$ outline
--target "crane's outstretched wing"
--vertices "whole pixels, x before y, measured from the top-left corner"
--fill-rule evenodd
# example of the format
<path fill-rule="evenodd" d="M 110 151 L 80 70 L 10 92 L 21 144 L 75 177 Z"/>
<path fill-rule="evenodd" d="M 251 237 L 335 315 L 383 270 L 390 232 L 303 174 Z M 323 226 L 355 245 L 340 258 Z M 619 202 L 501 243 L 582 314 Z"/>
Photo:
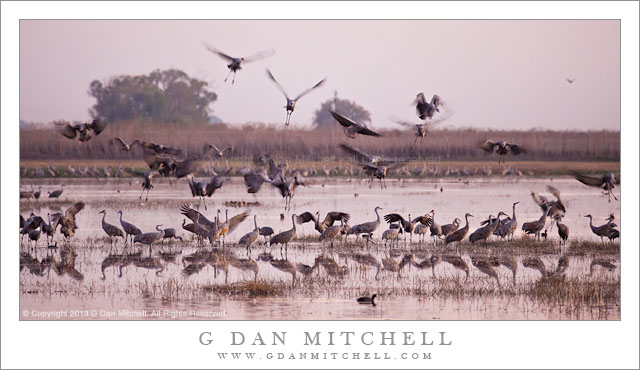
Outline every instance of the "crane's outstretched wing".
<path fill-rule="evenodd" d="M 353 125 L 356 125 L 356 122 L 332 110 L 330 110 L 330 114 L 338 121 L 338 123 L 344 127 L 349 127 Z"/>
<path fill-rule="evenodd" d="M 398 214 L 394 213 L 390 214 L 388 214 L 384 216 L 384 218 L 385 222 L 390 223 L 397 222 L 399 221 L 404 225 L 406 222 L 402 216 Z"/>
<path fill-rule="evenodd" d="M 106 121 L 96 118 L 98 119 L 94 119 L 91 123 L 87 124 L 87 128 L 94 131 L 96 135 L 100 134 L 107 127 L 109 123 Z"/>
<path fill-rule="evenodd" d="M 204 46 L 211 52 L 229 61 L 233 61 L 235 59 L 234 58 L 213 47 L 208 44 L 205 42 L 203 42 Z"/>
<path fill-rule="evenodd" d="M 590 186 L 599 187 L 603 185 L 603 177 L 599 176 L 590 175 L 576 174 L 575 179 L 581 182 L 586 185 Z"/>
<path fill-rule="evenodd" d="M 76 137 L 77 131 L 76 129 L 67 122 L 63 122 L 65 123 L 57 123 L 55 124 L 61 127 L 58 130 L 62 135 L 70 139 L 74 139 Z"/>
<path fill-rule="evenodd" d="M 269 69 L 266 69 L 267 74 L 270 79 L 275 83 L 279 90 L 283 93 L 287 100 L 291 100 L 290 99 L 288 95 L 284 89 L 274 77 Z"/>
<path fill-rule="evenodd" d="M 425 104 L 427 103 L 426 100 L 424 93 L 420 92 L 422 93 L 417 94 L 415 101 L 414 99 L 414 104 Z"/>
<path fill-rule="evenodd" d="M 312 213 L 308 211 L 296 216 L 296 223 L 301 224 L 311 221 L 316 222 L 316 218 L 315 217 Z"/>
<path fill-rule="evenodd" d="M 333 226 L 334 221 L 340 221 L 344 224 L 348 223 L 350 219 L 350 215 L 344 212 L 332 211 L 327 214 L 323 222 L 325 224 L 328 226 Z"/>
<path fill-rule="evenodd" d="M 478 148 L 485 150 L 485 151 L 490 153 L 493 152 L 494 148 L 496 144 L 495 142 L 489 140 L 485 140 L 487 141 L 478 144 Z"/>
<path fill-rule="evenodd" d="M 216 189 L 221 188 L 224 181 L 224 179 L 220 176 L 213 176 L 207 184 L 205 188 L 205 192 L 206 196 L 210 197 L 215 191 Z"/>
<path fill-rule="evenodd" d="M 432 104 L 436 107 L 438 107 L 441 103 L 441 98 L 437 95 L 433 95 L 432 99 L 431 100 L 431 104 Z"/>
<path fill-rule="evenodd" d="M 244 58 L 244 63 L 247 63 L 267 58 L 275 54 L 275 51 L 272 49 L 268 49 L 270 50 L 266 50 L 260 51 L 250 56 Z"/>
<path fill-rule="evenodd" d="M 304 91 L 297 96 L 294 100 L 298 100 L 313 90 L 321 86 L 326 80 L 326 78 L 324 78 L 312 87 Z"/>
<path fill-rule="evenodd" d="M 355 148 L 353 148 L 345 144 L 340 144 L 339 147 L 345 152 L 355 157 L 357 161 L 362 162 L 369 163 L 373 157 L 373 156 L 370 155 L 359 150 Z"/>
<path fill-rule="evenodd" d="M 508 144 L 511 150 L 514 155 L 518 155 L 525 152 L 527 151 L 522 147 L 517 144 Z"/>

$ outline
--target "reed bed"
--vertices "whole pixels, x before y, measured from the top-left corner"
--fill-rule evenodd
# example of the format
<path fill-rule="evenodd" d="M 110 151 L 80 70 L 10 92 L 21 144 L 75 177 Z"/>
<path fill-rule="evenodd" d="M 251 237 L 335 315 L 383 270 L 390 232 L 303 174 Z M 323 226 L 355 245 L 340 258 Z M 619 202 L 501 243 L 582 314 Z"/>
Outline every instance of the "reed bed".
<path fill-rule="evenodd" d="M 486 139 L 514 141 L 527 149 L 527 153 L 518 158 L 527 161 L 620 161 L 620 131 L 556 131 L 544 130 L 510 131 L 467 129 L 441 129 L 430 131 L 423 145 L 415 144 L 412 130 L 380 130 L 384 139 L 363 137 L 355 141 L 347 138 L 339 128 L 297 129 L 283 129 L 280 125 L 250 124 L 239 126 L 222 124 L 205 126 L 197 125 L 188 126 L 157 123 L 122 122 L 112 124 L 100 135 L 86 143 L 69 140 L 51 129 L 36 128 L 20 130 L 20 158 L 39 160 L 68 159 L 131 159 L 131 155 L 110 144 L 110 138 L 119 137 L 128 142 L 138 139 L 160 143 L 181 149 L 188 155 L 201 155 L 203 145 L 208 142 L 221 147 L 229 145 L 234 148 L 229 157 L 253 157 L 262 154 L 270 154 L 291 159 L 300 158 L 315 159 L 337 157 L 345 157 L 337 148 L 337 144 L 345 142 L 355 146 L 366 152 L 393 158 L 436 158 L 440 160 L 459 160 L 472 161 L 493 159 L 475 146 Z"/>

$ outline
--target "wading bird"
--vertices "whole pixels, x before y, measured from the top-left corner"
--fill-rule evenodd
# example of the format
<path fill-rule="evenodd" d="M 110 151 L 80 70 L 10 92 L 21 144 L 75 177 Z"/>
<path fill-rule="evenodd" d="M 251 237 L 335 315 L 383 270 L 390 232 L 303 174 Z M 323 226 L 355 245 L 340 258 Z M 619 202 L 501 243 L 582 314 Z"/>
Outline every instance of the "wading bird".
<path fill-rule="evenodd" d="M 152 244 L 156 242 L 164 237 L 164 230 L 160 229 L 161 224 L 156 226 L 157 232 L 141 233 L 137 235 L 134 239 L 134 243 L 140 243 L 149 246 L 149 256 L 151 256 L 152 249 L 151 251 Z"/>
<path fill-rule="evenodd" d="M 327 214 L 322 222 L 320 220 L 320 213 L 319 211 L 315 213 L 315 217 L 311 212 L 305 212 L 296 217 L 296 222 L 300 225 L 313 220 L 315 229 L 322 234 L 328 227 L 332 227 L 335 221 L 339 221 L 343 224 L 346 224 L 350 220 L 350 215 L 346 213 L 342 212 L 335 211 L 327 213 Z"/>
<path fill-rule="evenodd" d="M 433 95 L 433 96 L 430 102 L 427 102 L 424 93 L 420 92 L 422 93 L 417 94 L 416 98 L 414 102 L 416 105 L 416 111 L 420 119 L 425 120 L 428 118 L 431 119 L 435 112 L 440 112 L 439 108 L 438 108 L 441 103 L 441 98 L 437 95 Z"/>
<path fill-rule="evenodd" d="M 48 197 L 51 198 L 59 198 L 60 196 L 63 192 L 65 184 L 61 184 L 61 189 L 53 191 L 54 192 L 48 192 Z"/>
<path fill-rule="evenodd" d="M 256 242 L 259 236 L 260 229 L 258 228 L 257 223 L 257 215 L 254 215 L 254 230 L 248 233 L 241 237 L 238 243 L 239 245 L 246 246 L 247 250 L 247 254 L 251 253 L 250 252 L 251 245 Z"/>
<path fill-rule="evenodd" d="M 507 214 L 503 213 L 505 212 L 500 211 L 496 218 L 492 219 L 492 216 L 489 217 L 489 221 L 486 225 L 476 229 L 473 233 L 469 235 L 469 239 L 472 245 L 473 244 L 478 241 L 486 241 L 493 233 L 496 229 L 500 222 L 500 217 Z"/>
<path fill-rule="evenodd" d="M 597 187 L 601 188 L 607 192 L 609 197 L 609 203 L 610 201 L 610 197 L 613 196 L 615 200 L 618 200 L 612 190 L 614 189 L 616 184 L 620 184 L 620 175 L 617 176 L 612 173 L 608 173 L 603 176 L 591 175 L 576 174 L 575 179 L 588 186 Z"/>
<path fill-rule="evenodd" d="M 270 238 L 269 242 L 269 246 L 281 244 L 281 254 L 283 245 L 285 249 L 285 253 L 287 253 L 288 243 L 292 241 L 296 238 L 296 224 L 295 219 L 296 215 L 294 213 L 292 216 L 292 229 L 284 231 Z"/>
<path fill-rule="evenodd" d="M 73 140 L 77 136 L 80 142 L 85 142 L 98 135 L 107 127 L 108 123 L 105 121 L 99 119 L 95 119 L 90 123 L 84 123 L 72 125 L 67 122 L 55 123 L 59 126 L 59 132 L 64 136 L 68 138 Z"/>
<path fill-rule="evenodd" d="M 604 244 L 604 237 L 608 237 L 612 229 L 613 230 L 617 225 L 615 224 L 610 221 L 607 223 L 603 225 L 599 226 L 594 226 L 593 223 L 592 217 L 591 215 L 587 215 L 583 217 L 585 217 L 590 219 L 590 223 L 589 225 L 593 233 L 601 238 L 602 243 Z"/>
<path fill-rule="evenodd" d="M 379 210 L 383 209 L 377 205 L 374 210 L 376 214 L 377 219 L 373 221 L 368 222 L 352 226 L 347 232 L 347 235 L 355 234 L 357 236 L 361 234 L 370 234 L 376 231 L 380 224 L 380 219 Z"/>
<path fill-rule="evenodd" d="M 466 236 L 469 230 L 469 226 L 468 217 L 475 217 L 471 214 L 466 212 L 465 217 L 465 221 L 466 223 L 464 227 L 455 231 L 448 235 L 445 240 L 445 244 L 462 241 Z"/>
<path fill-rule="evenodd" d="M 298 100 L 313 90 L 321 86 L 325 82 L 326 78 L 323 79 L 316 84 L 312 87 L 304 91 L 294 98 L 292 99 L 290 98 L 284 89 L 277 81 L 269 70 L 267 68 L 267 74 L 269 78 L 273 81 L 278 88 L 284 95 L 287 101 L 287 103 L 285 107 L 287 112 L 285 126 L 289 126 L 290 121 L 290 117 L 294 110 L 296 104 Z"/>
<path fill-rule="evenodd" d="M 452 233 L 456 231 L 459 227 L 461 220 L 457 218 L 455 218 L 453 222 L 450 224 L 446 224 L 441 226 L 442 234 L 445 238 Z"/>
<path fill-rule="evenodd" d="M 364 123 L 359 123 L 352 120 L 334 111 L 330 110 L 330 113 L 338 122 L 343 127 L 345 135 L 350 138 L 355 139 L 358 134 L 363 135 L 374 136 L 378 137 L 383 136 L 368 128 Z"/>
<path fill-rule="evenodd" d="M 98 212 L 103 214 L 102 223 L 102 228 L 107 235 L 108 235 L 110 239 L 111 247 L 115 246 L 114 245 L 113 242 L 113 238 L 116 237 L 116 245 L 117 243 L 117 237 L 122 237 L 123 239 L 125 238 L 125 234 L 124 233 L 121 229 L 114 225 L 110 224 L 105 221 L 106 215 L 106 210 L 101 210 L 103 211 Z"/>
<path fill-rule="evenodd" d="M 510 152 L 514 155 L 518 155 L 525 152 L 525 149 L 517 144 L 513 143 L 509 143 L 505 141 L 501 141 L 493 142 L 495 141 L 486 140 L 485 142 L 478 144 L 478 148 L 479 148 L 489 153 L 497 153 L 499 156 L 499 163 L 505 163 L 504 156 Z"/>
<path fill-rule="evenodd" d="M 547 213 L 545 210 L 542 215 L 537 221 L 527 222 L 523 223 L 522 227 L 522 231 L 529 235 L 533 234 L 535 239 L 540 240 L 541 232 L 544 228 L 546 223 Z"/>
<path fill-rule="evenodd" d="M 153 174 L 151 171 L 145 173 L 144 177 L 144 181 L 142 183 L 142 191 L 140 196 L 139 199 L 140 200 L 145 190 L 147 191 L 147 197 L 146 195 L 145 201 L 149 200 L 148 199 L 149 192 L 153 186 L 152 182 Z"/>
<path fill-rule="evenodd" d="M 242 66 L 244 63 L 248 63 L 256 61 L 272 56 L 275 52 L 275 51 L 271 49 L 258 52 L 250 56 L 246 57 L 234 57 L 230 56 L 215 48 L 211 46 L 204 42 L 205 47 L 211 52 L 226 60 L 229 64 L 227 65 L 229 72 L 223 81 L 226 82 L 230 74 L 233 73 L 232 84 L 234 84 L 237 71 L 242 70 Z"/>
<path fill-rule="evenodd" d="M 563 216 L 558 214 L 555 218 L 555 222 L 557 225 L 558 233 L 560 238 L 560 242 L 561 246 L 563 243 L 565 246 L 569 236 L 569 228 L 564 224 L 560 223 L 560 221 L 562 221 Z"/>
<path fill-rule="evenodd" d="M 134 225 L 130 223 L 123 220 L 123 212 L 124 211 L 120 210 L 118 212 L 120 216 L 120 222 L 123 229 L 126 235 L 125 238 L 125 244 L 128 243 L 129 237 L 130 235 L 133 243 L 133 238 L 142 232 L 141 231 L 141 230 Z"/>

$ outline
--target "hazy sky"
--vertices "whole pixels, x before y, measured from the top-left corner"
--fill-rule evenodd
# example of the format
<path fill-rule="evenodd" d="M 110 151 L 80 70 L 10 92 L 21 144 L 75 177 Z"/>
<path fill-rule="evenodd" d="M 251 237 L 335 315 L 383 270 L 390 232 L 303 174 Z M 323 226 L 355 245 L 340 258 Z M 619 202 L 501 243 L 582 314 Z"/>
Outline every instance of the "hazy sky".
<path fill-rule="evenodd" d="M 373 128 L 394 126 L 389 117 L 418 120 L 410 103 L 420 91 L 429 97 L 437 92 L 455 113 L 442 125 L 457 127 L 585 129 L 620 129 L 620 41 L 618 21 L 29 21 L 20 22 L 20 118 L 27 121 L 46 122 L 59 119 L 89 120 L 88 109 L 96 102 L 87 93 L 90 81 L 125 74 L 147 74 L 155 69 L 176 68 L 209 82 L 219 99 L 210 105 L 215 115 L 230 123 L 258 122 L 283 123 L 285 118 L 284 97 L 266 77 L 265 68 L 269 68 L 292 97 L 327 76 L 327 84 L 300 100 L 292 117 L 292 125 L 302 126 L 312 121 L 314 111 L 337 90 L 339 97 L 356 101 L 371 112 Z M 245 56 L 271 47 L 276 51 L 274 56 L 245 66 L 237 75 L 235 85 L 222 82 L 228 71 L 224 60 L 204 49 L 203 40 L 232 56 Z M 564 80 L 568 77 L 576 79 L 572 85 Z"/>

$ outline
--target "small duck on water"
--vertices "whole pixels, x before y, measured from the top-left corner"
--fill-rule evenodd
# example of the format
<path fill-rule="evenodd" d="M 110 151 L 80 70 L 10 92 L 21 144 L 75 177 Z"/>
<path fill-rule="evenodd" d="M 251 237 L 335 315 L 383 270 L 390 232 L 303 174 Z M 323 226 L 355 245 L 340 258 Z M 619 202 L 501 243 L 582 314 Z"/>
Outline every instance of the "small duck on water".
<path fill-rule="evenodd" d="M 361 297 L 357 299 L 357 302 L 361 304 L 371 304 L 375 306 L 375 301 L 374 301 L 377 295 L 375 294 L 374 294 L 370 297 Z"/>

